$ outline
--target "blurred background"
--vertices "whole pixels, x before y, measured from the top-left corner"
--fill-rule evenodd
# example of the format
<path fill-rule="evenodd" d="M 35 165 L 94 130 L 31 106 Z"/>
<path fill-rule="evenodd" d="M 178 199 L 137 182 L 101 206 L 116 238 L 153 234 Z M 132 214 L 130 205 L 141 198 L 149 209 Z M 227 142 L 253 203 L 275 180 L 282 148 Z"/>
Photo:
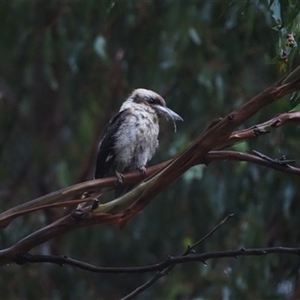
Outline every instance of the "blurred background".
<path fill-rule="evenodd" d="M 58 189 L 91 179 L 98 143 L 106 123 L 117 111 L 128 94 L 137 87 L 152 89 L 165 97 L 168 106 L 184 118 L 174 134 L 172 125 L 162 120 L 159 150 L 151 165 L 171 158 L 186 148 L 206 127 L 213 119 L 224 116 L 283 76 L 290 66 L 299 64 L 298 47 L 299 2 L 295 1 L 169 1 L 0 1 L 0 207 L 2 211 Z M 190 244 L 199 239 L 231 212 L 236 216 L 198 248 L 199 252 L 256 247 L 286 246 L 299 248 L 300 200 L 299 178 L 250 164 L 234 162 L 216 162 L 207 167 L 199 166 L 192 168 L 174 184 L 165 189 L 149 206 L 122 229 L 100 225 L 78 230 L 44 244 L 31 253 L 63 254 L 100 266 L 142 266 L 158 262 L 170 255 L 179 255 Z M 192 263 L 177 266 L 172 272 L 140 295 L 137 299 L 300 299 L 299 258 L 292 256 L 269 255 L 264 257 L 250 257 L 209 260 L 207 265 Z M 153 274 L 123 275 L 94 274 L 70 267 L 45 264 L 9 265 L 1 269 L 0 285 L 1 299 L 117 299 L 127 294 L 150 278 Z M 269 135 L 239 145 L 235 148 L 242 151 L 258 150 L 271 157 L 297 159 L 300 152 L 298 124 L 289 124 Z M 0 233 L 0 248 L 8 247 L 21 238 L 56 219 L 57 211 L 48 209 L 14 221 Z M 294 105 L 287 96 L 254 116 L 243 128 L 265 121 L 278 113 L 289 111 Z M 295 44 L 288 49 L 286 45 L 286 33 L 295 33 Z"/>

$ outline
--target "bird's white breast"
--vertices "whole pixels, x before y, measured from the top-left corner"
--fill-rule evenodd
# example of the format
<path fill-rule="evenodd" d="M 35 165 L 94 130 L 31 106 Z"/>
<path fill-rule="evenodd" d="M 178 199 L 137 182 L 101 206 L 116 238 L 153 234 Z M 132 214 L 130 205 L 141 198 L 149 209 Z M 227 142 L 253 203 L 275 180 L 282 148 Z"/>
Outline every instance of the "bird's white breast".
<path fill-rule="evenodd" d="M 154 109 L 149 106 L 137 103 L 131 103 L 127 106 L 125 101 L 120 110 L 127 109 L 131 112 L 126 118 L 125 122 L 120 127 L 116 135 L 115 152 L 119 154 L 116 158 L 116 166 L 119 172 L 122 172 L 124 169 L 131 170 L 146 166 L 147 162 L 152 158 L 155 153 L 158 146 L 158 140 L 159 128 L 158 117 Z"/>

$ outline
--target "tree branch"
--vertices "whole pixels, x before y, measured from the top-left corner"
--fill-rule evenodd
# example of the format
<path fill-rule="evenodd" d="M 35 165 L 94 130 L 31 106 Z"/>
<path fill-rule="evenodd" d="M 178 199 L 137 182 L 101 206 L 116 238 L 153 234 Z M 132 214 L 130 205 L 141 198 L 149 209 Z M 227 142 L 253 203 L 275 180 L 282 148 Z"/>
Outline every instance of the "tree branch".
<path fill-rule="evenodd" d="M 270 254 L 290 254 L 298 256 L 300 255 L 300 248 L 282 247 L 256 248 L 251 248 L 247 249 L 243 248 L 236 250 L 229 250 L 203 253 L 199 254 L 195 253 L 195 248 L 211 236 L 233 216 L 233 214 L 229 215 L 223 220 L 212 230 L 202 238 L 189 247 L 179 256 L 170 256 L 166 259 L 158 263 L 151 265 L 140 267 L 99 267 L 64 256 L 38 255 L 33 255 L 23 252 L 18 253 L 13 260 L 18 264 L 33 263 L 52 263 L 60 265 L 58 266 L 69 265 L 88 271 L 96 273 L 131 274 L 139 274 L 153 272 L 157 272 L 152 278 L 129 294 L 125 296 L 122 300 L 126 300 L 131 299 L 155 283 L 160 278 L 170 274 L 171 270 L 178 264 L 190 262 L 200 262 L 205 263 L 205 261 L 212 259 L 229 257 L 236 258 L 240 256 L 260 256 Z"/>
<path fill-rule="evenodd" d="M 136 273 L 141 274 L 156 271 L 160 271 L 165 268 L 174 265 L 193 261 L 204 262 L 211 259 L 230 257 L 236 258 L 240 256 L 260 256 L 270 254 L 288 254 L 300 256 L 300 247 L 269 247 L 265 248 L 248 248 L 250 249 L 243 248 L 236 250 L 229 250 L 212 252 L 202 253 L 200 254 L 192 253 L 185 256 L 170 256 L 162 262 L 148 266 L 138 267 L 99 267 L 77 260 L 71 258 L 65 255 L 63 256 L 41 255 L 33 255 L 25 252 L 21 252 L 16 255 L 13 261 L 21 265 L 28 263 L 52 263 L 60 266 L 67 265 L 73 266 L 84 270 L 96 273 L 129 273 L 133 274 Z"/>
<path fill-rule="evenodd" d="M 103 210 L 95 214 L 91 207 L 88 207 L 80 211 L 76 211 L 37 231 L 32 233 L 9 248 L 0 251 L 0 264 L 4 264 L 14 259 L 14 256 L 20 251 L 28 251 L 51 238 L 64 234 L 75 229 L 101 223 L 113 223 L 117 217 L 118 219 L 118 213 L 115 214 L 107 213 L 107 207 L 114 208 L 114 201 L 118 203 L 118 199 L 104 204 L 100 204 L 98 208 Z M 268 167 L 279 171 L 300 176 L 300 169 L 287 164 L 275 163 L 271 159 L 267 160 L 257 156 L 233 151 L 212 151 L 206 155 L 206 163 L 219 160 L 247 161 Z M 135 197 L 133 190 L 128 196 L 122 197 L 126 200 L 127 198 Z M 73 200 L 77 202 L 82 200 Z M 75 214 L 78 212 L 79 215 Z"/>
<path fill-rule="evenodd" d="M 81 195 L 85 192 L 94 192 L 96 193 L 103 188 L 116 186 L 118 184 L 115 177 L 111 177 L 107 178 L 89 181 L 68 187 L 63 189 L 22 204 L 0 214 L 0 227 L 5 227 L 15 218 L 41 209 L 65 206 L 63 207 L 73 206 L 89 200 L 93 199 L 93 193 L 89 199 L 67 200 L 77 195 Z M 224 144 L 218 147 L 223 148 L 231 146 L 235 144 L 252 138 L 256 138 L 264 134 L 270 133 L 272 129 L 277 128 L 289 122 L 300 121 L 300 112 L 293 112 L 289 113 L 280 114 L 265 122 L 243 130 L 233 132 Z M 264 161 L 239 152 L 224 152 L 210 151 L 203 160 L 208 164 L 215 160 L 228 160 L 247 161 L 266 166 L 282 172 L 299 175 L 299 169 L 294 167 L 282 168 L 273 164 L 268 164 Z M 140 172 L 136 171 L 124 174 L 124 183 L 129 184 L 135 183 L 136 184 L 140 183 L 143 179 L 148 178 L 154 174 L 159 172 L 174 160 L 174 159 L 147 168 L 145 178 L 142 178 Z M 199 162 L 195 162 L 195 165 L 203 163 L 201 159 Z"/>
<path fill-rule="evenodd" d="M 169 265 L 160 269 L 159 270 L 152 278 L 129 294 L 125 296 L 122 300 L 127 300 L 131 299 L 152 285 L 160 278 L 165 276 L 169 274 L 176 264 L 169 264 Z M 187 248 L 179 257 L 182 257 L 187 256 L 192 253 L 193 253 L 195 248 L 201 243 L 211 236 L 223 225 L 232 217 L 233 217 L 233 214 L 231 214 L 226 217 L 214 228 L 202 238 L 192 245 Z M 162 263 L 168 263 L 170 256 L 169 258 Z"/>
<path fill-rule="evenodd" d="M 286 164 L 281 164 L 257 156 L 235 152 L 222 151 L 210 152 L 211 150 L 223 146 L 231 139 L 244 138 L 246 135 L 233 136 L 232 131 L 246 120 L 263 108 L 277 100 L 281 97 L 300 88 L 300 78 L 282 85 L 282 79 L 222 119 L 209 126 L 186 150 L 170 161 L 147 170 L 148 178 L 131 191 L 123 196 L 110 202 L 101 204 L 96 208 L 89 206 L 80 210 L 76 210 L 72 213 L 27 236 L 9 248 L 0 251 L 0 264 L 5 264 L 13 260 L 20 251 L 28 251 L 34 247 L 56 236 L 61 235 L 78 228 L 96 224 L 105 223 L 114 224 L 118 226 L 124 226 L 129 219 L 133 217 L 147 206 L 159 192 L 180 176 L 191 167 L 197 164 L 208 163 L 214 159 L 239 160 L 245 160 L 260 164 L 281 171 L 299 175 L 299 169 Z M 69 200 L 88 191 L 99 192 L 103 187 L 107 187 L 117 184 L 116 178 L 112 177 L 78 184 L 44 196 L 6 211 L 0 215 L 0 226 L 5 227 L 14 218 L 53 203 Z M 290 119 L 299 119 L 299 115 L 290 113 L 277 120 L 273 120 L 270 124 L 281 124 Z M 137 181 L 137 171 L 125 176 L 125 183 L 130 180 Z M 67 205 L 73 205 L 72 201 Z"/>

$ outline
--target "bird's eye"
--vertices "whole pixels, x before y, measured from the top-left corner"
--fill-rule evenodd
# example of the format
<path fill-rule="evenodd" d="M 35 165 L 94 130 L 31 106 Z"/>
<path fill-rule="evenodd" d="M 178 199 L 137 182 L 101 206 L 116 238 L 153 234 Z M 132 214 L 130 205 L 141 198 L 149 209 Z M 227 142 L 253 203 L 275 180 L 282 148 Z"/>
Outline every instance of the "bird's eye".
<path fill-rule="evenodd" d="M 149 98 L 149 100 L 148 101 L 152 104 L 156 103 L 156 100 L 153 98 Z"/>

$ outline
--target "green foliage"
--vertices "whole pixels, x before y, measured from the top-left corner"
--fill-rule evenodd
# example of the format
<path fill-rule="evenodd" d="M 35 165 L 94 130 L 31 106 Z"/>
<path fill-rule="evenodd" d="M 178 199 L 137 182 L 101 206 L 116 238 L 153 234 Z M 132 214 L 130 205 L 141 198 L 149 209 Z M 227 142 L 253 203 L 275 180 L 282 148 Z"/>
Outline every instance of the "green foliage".
<path fill-rule="evenodd" d="M 153 162 L 159 162 L 180 152 L 215 119 L 223 116 L 246 101 L 283 75 L 299 62 L 299 1 L 165 1 L 26 1 L 0 1 L 0 8 L 0 115 L 0 205 L 3 210 L 66 186 L 90 179 L 98 141 L 107 121 L 117 110 L 128 93 L 136 87 L 150 88 L 164 95 L 169 106 L 183 116 L 185 122 L 178 125 L 177 134 L 173 133 L 171 124 L 162 123 L 160 150 Z M 245 247 L 298 246 L 300 211 L 298 197 L 300 192 L 297 178 L 249 164 L 229 162 L 216 162 L 206 167 L 196 167 L 190 170 L 177 182 L 161 193 L 153 204 L 121 230 L 109 227 L 97 226 L 80 230 L 47 243 L 37 249 L 37 253 L 65 254 L 101 266 L 143 266 L 180 253 L 192 242 L 203 236 L 227 214 L 234 213 L 236 217 L 199 247 L 199 251 L 213 251 Z M 176 267 L 169 275 L 141 295 L 139 299 L 181 299 L 185 298 L 224 299 L 281 299 L 300 297 L 294 292 L 298 284 L 298 260 L 293 257 L 275 256 L 214 260 L 205 265 L 189 264 Z M 39 299 L 44 298 L 107 299 L 120 298 L 147 280 L 151 275 L 95 275 L 68 267 L 41 265 L 21 266 L 11 265 L 3 268 L 0 289 L 3 298 Z M 290 159 L 299 157 L 299 127 L 294 124 L 252 141 L 234 146 L 240 151 L 257 150 L 275 158 L 285 155 Z M 0 235 L 1 245 L 9 246 L 20 237 L 56 219 L 62 213 L 53 210 L 33 214 L 31 218 L 15 221 Z M 278 113 L 298 108 L 300 96 L 295 94 L 290 100 L 282 100 L 251 119 L 247 126 L 265 121 Z M 295 45 L 289 48 L 287 65 L 278 60 L 286 48 L 286 35 L 290 33 L 295 33 Z"/>

